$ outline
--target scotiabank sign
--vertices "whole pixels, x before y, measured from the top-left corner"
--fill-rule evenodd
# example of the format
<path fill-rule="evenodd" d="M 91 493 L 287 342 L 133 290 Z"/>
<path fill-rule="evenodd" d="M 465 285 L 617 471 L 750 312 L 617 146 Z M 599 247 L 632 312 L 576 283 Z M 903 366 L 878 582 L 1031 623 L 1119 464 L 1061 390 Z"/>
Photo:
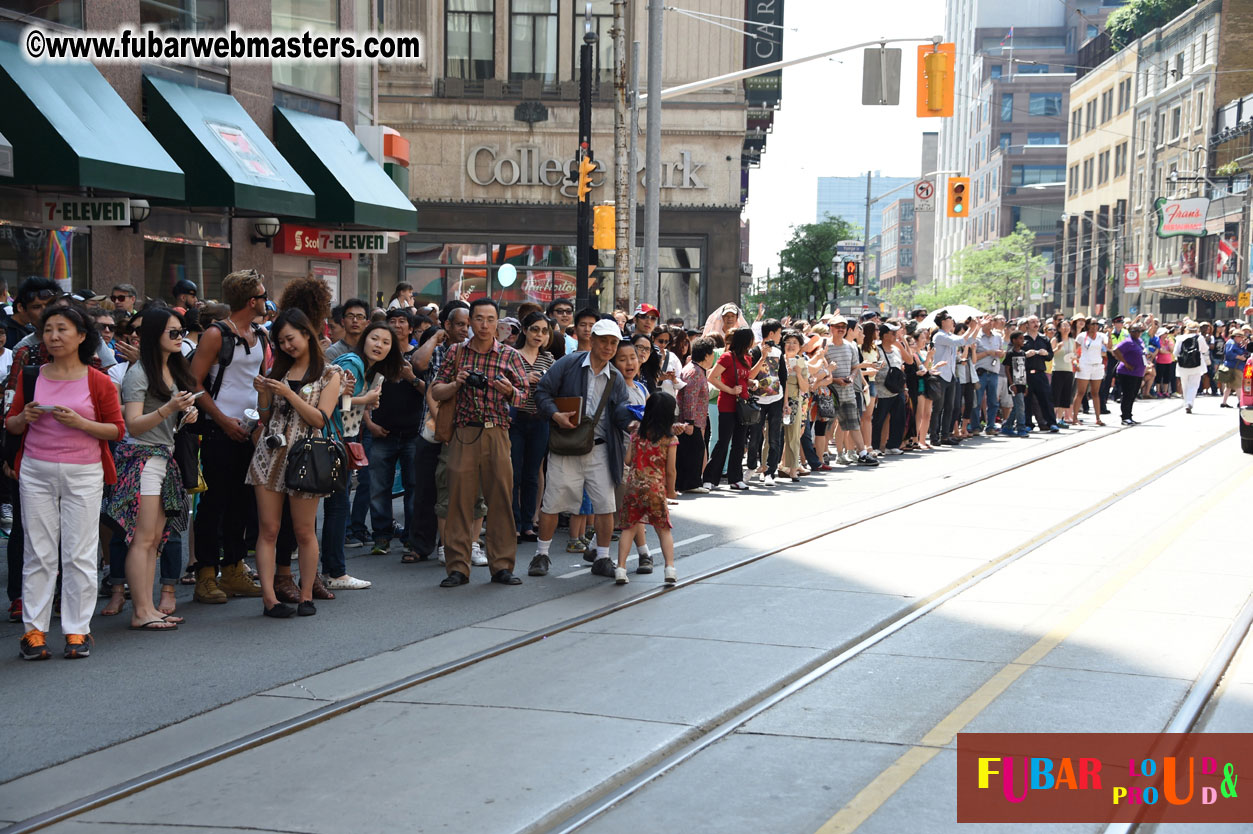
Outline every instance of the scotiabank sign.
<path fill-rule="evenodd" d="M 322 257 L 338 259 L 349 259 L 352 254 L 385 253 L 388 247 L 387 232 L 354 232 L 311 228 L 283 224 L 273 243 L 274 253 L 310 257 Z"/>

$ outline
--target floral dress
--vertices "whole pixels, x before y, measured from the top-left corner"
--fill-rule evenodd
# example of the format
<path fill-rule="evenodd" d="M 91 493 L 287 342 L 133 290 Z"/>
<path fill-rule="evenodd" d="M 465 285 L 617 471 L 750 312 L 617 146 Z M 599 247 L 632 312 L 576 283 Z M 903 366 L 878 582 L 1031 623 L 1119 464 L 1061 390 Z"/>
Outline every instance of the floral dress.
<path fill-rule="evenodd" d="M 272 401 L 272 410 L 269 421 L 262 425 L 262 438 L 272 435 L 283 435 L 287 444 L 271 450 L 263 441 L 257 445 L 245 480 L 246 484 L 262 486 L 271 491 L 282 493 L 298 498 L 320 498 L 326 495 L 299 492 L 288 489 L 285 484 L 287 453 L 296 442 L 320 430 L 307 425 L 287 399 L 276 396 Z M 343 369 L 333 364 L 327 364 L 318 380 L 300 387 L 299 394 L 303 401 L 316 407 L 326 386 L 334 379 L 339 378 Z"/>
<path fill-rule="evenodd" d="M 631 444 L 631 465 L 626 479 L 623 506 L 627 527 L 640 523 L 650 524 L 656 528 L 667 529 L 671 527 L 668 513 L 665 482 L 667 453 L 668 448 L 676 442 L 674 437 L 666 437 L 660 442 L 654 442 L 637 435 Z"/>

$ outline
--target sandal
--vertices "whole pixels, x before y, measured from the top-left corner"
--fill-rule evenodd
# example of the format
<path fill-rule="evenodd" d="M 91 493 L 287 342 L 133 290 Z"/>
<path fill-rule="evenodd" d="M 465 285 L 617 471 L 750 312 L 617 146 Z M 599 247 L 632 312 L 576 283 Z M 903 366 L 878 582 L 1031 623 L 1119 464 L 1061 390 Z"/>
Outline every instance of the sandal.
<path fill-rule="evenodd" d="M 184 585 L 196 585 L 196 576 L 197 564 L 193 562 L 188 564 L 183 575 L 179 580 L 179 584 Z"/>
<path fill-rule="evenodd" d="M 168 618 L 176 612 L 176 602 L 174 590 L 173 586 L 162 585 L 161 594 L 161 599 L 156 609 Z M 168 608 L 166 601 L 167 595 L 169 599 Z"/>
<path fill-rule="evenodd" d="M 110 600 L 100 612 L 100 616 L 116 616 L 125 608 L 126 600 L 122 587 L 114 585 L 110 596 Z"/>
<path fill-rule="evenodd" d="M 402 554 L 400 560 L 401 564 L 415 564 L 423 561 L 423 557 L 415 551 L 405 550 Z"/>
<path fill-rule="evenodd" d="M 313 582 L 312 595 L 314 599 L 323 600 L 331 600 L 335 599 L 335 595 L 327 589 L 322 580 L 320 574 L 315 574 Z"/>

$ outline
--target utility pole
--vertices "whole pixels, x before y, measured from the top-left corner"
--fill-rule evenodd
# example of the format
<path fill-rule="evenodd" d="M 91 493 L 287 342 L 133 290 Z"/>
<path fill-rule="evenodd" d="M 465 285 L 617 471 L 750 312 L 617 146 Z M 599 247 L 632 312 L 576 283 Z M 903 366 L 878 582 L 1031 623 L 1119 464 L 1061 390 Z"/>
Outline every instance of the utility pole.
<path fill-rule="evenodd" d="M 647 110 L 645 224 L 643 278 L 640 300 L 657 301 L 659 293 L 659 275 L 658 271 L 661 162 L 661 124 L 663 33 L 664 0 L 650 0 L 648 7 Z"/>
<path fill-rule="evenodd" d="M 869 245 L 870 239 L 871 195 L 872 181 L 871 176 L 872 172 L 868 169 L 866 187 L 866 204 L 862 262 L 860 280 L 860 302 L 863 307 L 868 306 L 869 266 L 870 249 Z"/>
<path fill-rule="evenodd" d="M 591 85 L 593 49 L 597 39 L 597 34 L 591 30 L 590 2 L 585 17 L 585 33 L 580 53 L 580 91 L 578 160 L 593 158 L 590 143 L 591 135 Z M 592 207 L 590 194 L 580 198 L 577 204 L 576 277 L 576 309 L 585 309 L 589 304 L 589 290 L 588 285 L 590 261 L 592 222 Z"/>
<path fill-rule="evenodd" d="M 627 205 L 628 223 L 628 249 L 631 254 L 631 262 L 627 291 L 627 308 L 628 314 L 635 309 L 639 286 L 639 281 L 634 266 L 634 249 L 637 238 L 638 170 L 639 100 L 639 67 L 640 43 L 636 40 L 632 45 L 630 68 L 631 76 L 629 96 L 631 101 L 628 151 L 629 161 L 629 181 Z"/>
<path fill-rule="evenodd" d="M 629 286 L 633 271 L 632 264 L 633 242 L 630 238 L 630 218 L 633 208 L 628 192 L 629 177 L 633 174 L 633 160 L 628 160 L 627 113 L 627 61 L 625 36 L 627 0 L 613 0 L 614 24 L 613 28 L 615 109 L 614 121 L 615 217 L 614 304 L 618 306 L 628 305 Z"/>

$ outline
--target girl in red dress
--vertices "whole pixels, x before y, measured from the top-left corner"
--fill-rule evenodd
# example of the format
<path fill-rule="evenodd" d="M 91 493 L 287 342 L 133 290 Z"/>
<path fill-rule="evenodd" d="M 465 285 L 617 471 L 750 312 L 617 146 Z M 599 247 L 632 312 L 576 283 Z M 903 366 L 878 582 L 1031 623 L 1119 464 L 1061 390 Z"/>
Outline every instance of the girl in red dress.
<path fill-rule="evenodd" d="M 667 498 L 677 497 L 673 487 L 675 476 L 676 439 L 673 434 L 676 410 L 676 398 L 663 391 L 657 391 L 648 398 L 640 425 L 628 451 L 630 466 L 626 479 L 622 511 L 626 527 L 621 534 L 615 580 L 618 585 L 628 584 L 626 564 L 632 542 L 638 533 L 642 535 L 646 524 L 651 524 L 657 533 L 663 551 L 665 583 L 676 582 L 673 539 L 667 506 Z"/>

